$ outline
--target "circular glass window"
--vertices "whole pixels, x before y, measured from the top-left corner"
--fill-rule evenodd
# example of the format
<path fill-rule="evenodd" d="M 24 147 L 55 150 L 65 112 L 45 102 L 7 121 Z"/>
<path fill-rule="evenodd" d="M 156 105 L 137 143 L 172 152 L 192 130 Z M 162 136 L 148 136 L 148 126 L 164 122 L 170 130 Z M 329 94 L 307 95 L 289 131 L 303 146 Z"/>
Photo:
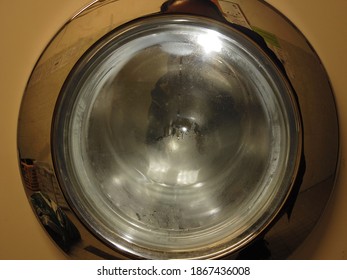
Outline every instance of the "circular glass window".
<path fill-rule="evenodd" d="M 298 165 L 301 144 L 299 118 L 291 89 L 281 72 L 261 48 L 246 36 L 226 25 L 198 17 L 179 17 L 165 15 L 150 17 L 136 21 L 112 32 L 95 44 L 74 67 L 62 90 L 56 107 L 52 139 L 54 161 L 63 190 L 74 211 L 91 231 L 110 246 L 139 257 L 148 258 L 200 258 L 221 256 L 239 248 L 265 229 L 280 210 L 290 192 Z"/>

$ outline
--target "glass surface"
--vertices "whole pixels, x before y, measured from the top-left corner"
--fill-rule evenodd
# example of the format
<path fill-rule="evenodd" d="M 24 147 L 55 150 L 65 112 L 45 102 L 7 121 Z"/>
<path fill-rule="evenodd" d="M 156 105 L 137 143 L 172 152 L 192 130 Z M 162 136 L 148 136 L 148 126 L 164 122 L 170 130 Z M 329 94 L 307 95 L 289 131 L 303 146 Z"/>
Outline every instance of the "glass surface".
<path fill-rule="evenodd" d="M 172 253 L 208 254 L 208 250 L 230 250 L 260 231 L 280 209 L 291 187 L 299 145 L 296 115 L 290 88 L 269 58 L 251 41 L 235 30 L 197 18 L 184 20 L 155 17 L 133 24 L 110 34 L 92 48 L 73 70 L 62 91 L 56 118 L 57 127 L 54 138 L 58 164 L 61 168 L 64 188 L 75 210 L 94 232 L 110 244 L 140 256 L 150 256 L 149 251 Z"/>

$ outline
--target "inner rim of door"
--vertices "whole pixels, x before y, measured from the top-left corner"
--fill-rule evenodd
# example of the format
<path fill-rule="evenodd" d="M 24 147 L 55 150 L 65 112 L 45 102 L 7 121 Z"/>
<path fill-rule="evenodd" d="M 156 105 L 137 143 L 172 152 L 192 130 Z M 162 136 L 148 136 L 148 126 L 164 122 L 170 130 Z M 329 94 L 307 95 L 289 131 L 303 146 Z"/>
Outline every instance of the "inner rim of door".
<path fill-rule="evenodd" d="M 149 251 L 149 257 L 155 251 L 163 251 L 166 255 L 195 257 L 204 256 L 212 251 L 217 255 L 234 250 L 252 239 L 267 226 L 280 210 L 291 190 L 301 156 L 301 136 L 299 115 L 291 87 L 272 61 L 257 45 L 244 35 L 228 26 L 199 17 L 166 15 L 146 18 L 126 26 L 105 37 L 89 50 L 71 72 L 58 100 L 52 140 L 56 168 L 62 172 L 58 177 L 63 188 L 80 217 L 102 238 L 115 246 L 122 245 L 128 251 Z M 100 228 L 105 229 L 102 236 Z"/>

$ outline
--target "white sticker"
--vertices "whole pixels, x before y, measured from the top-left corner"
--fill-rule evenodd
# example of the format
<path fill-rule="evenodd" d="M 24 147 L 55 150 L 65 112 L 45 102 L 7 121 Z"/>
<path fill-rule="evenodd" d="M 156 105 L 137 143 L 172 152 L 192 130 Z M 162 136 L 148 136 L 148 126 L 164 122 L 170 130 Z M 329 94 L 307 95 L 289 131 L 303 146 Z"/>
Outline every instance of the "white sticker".
<path fill-rule="evenodd" d="M 240 7 L 238 4 L 230 1 L 224 0 L 220 0 L 219 3 L 225 18 L 230 22 L 236 24 L 246 27 L 250 29 L 251 29 L 250 25 Z"/>

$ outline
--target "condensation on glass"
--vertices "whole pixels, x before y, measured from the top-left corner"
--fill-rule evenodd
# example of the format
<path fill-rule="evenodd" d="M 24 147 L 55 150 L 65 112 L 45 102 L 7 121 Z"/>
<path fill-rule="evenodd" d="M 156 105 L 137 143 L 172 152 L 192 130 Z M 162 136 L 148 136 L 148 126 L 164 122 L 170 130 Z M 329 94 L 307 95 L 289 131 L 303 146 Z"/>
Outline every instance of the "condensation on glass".
<path fill-rule="evenodd" d="M 300 130 L 296 106 L 290 87 L 281 73 L 261 49 L 248 38 L 235 30 L 205 19 L 192 17 L 180 18 L 164 16 L 144 19 L 112 32 L 93 46 L 74 68 L 64 86 L 57 104 L 53 135 L 54 161 L 60 171 L 59 179 L 71 205 L 88 227 L 107 243 L 142 257 L 154 257 L 158 251 L 170 257 L 188 254 L 191 258 L 230 250 L 250 240 L 269 223 L 281 208 L 291 189 L 300 151 Z"/>

